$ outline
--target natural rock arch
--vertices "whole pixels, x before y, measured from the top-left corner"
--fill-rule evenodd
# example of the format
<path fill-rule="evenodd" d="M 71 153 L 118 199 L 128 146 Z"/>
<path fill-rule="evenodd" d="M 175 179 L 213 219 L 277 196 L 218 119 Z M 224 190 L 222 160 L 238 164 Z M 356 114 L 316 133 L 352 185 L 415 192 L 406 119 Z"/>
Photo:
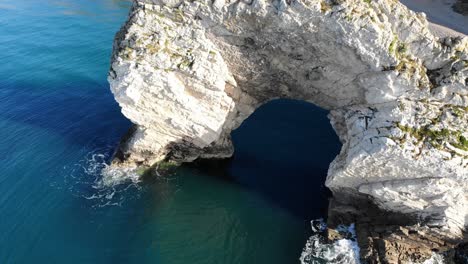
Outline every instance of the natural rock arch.
<path fill-rule="evenodd" d="M 260 105 L 274 98 L 288 98 L 308 101 L 330 111 L 330 120 L 343 144 L 342 151 L 330 166 L 326 184 L 338 200 L 358 200 L 364 196 L 384 210 L 410 215 L 441 236 L 443 241 L 459 241 L 467 226 L 468 154 L 467 128 L 468 106 L 468 39 L 438 39 L 429 32 L 424 15 L 411 12 L 397 1 L 381 0 L 370 1 L 354 0 L 282 0 L 222 1 L 147 0 L 134 2 L 129 18 L 116 37 L 109 79 L 111 88 L 125 115 L 136 125 L 122 143 L 113 163 L 114 167 L 152 166 L 166 160 L 189 162 L 199 158 L 220 158 L 232 156 L 233 150 L 229 134 Z M 427 247 L 441 247 L 436 243 Z"/>

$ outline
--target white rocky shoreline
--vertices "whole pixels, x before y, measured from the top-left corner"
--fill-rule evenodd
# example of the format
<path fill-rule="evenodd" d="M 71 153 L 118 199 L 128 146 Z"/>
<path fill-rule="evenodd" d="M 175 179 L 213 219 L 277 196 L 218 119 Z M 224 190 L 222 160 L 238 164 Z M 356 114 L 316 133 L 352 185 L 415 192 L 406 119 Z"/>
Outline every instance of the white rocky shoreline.
<path fill-rule="evenodd" d="M 136 125 L 123 140 L 112 164 L 112 168 L 162 170 L 170 165 L 202 158 L 229 158 L 234 151 L 230 138 L 231 131 L 239 126 L 256 108 L 272 99 L 287 98 L 307 101 L 330 111 L 329 118 L 343 145 L 341 152 L 330 166 L 326 183 L 333 193 L 328 219 L 331 235 L 334 226 L 355 222 L 362 261 L 372 263 L 421 262 L 431 257 L 433 251 L 446 252 L 449 258 L 456 259 L 455 247 L 461 249 L 467 240 L 468 208 L 468 38 L 453 37 L 439 38 L 430 31 L 425 15 L 412 12 L 396 0 L 253 0 L 223 1 L 146 0 L 134 2 L 129 18 L 116 37 L 109 78 L 111 89 L 124 114 Z"/>

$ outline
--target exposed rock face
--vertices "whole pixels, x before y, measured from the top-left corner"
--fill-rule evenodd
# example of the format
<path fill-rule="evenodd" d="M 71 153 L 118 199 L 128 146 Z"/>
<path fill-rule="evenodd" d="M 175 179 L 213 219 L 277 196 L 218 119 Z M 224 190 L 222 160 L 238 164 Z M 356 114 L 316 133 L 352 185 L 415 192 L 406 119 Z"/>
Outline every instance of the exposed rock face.
<path fill-rule="evenodd" d="M 357 241 L 360 248 L 361 259 L 365 260 L 364 263 L 421 263 L 433 255 L 433 253 L 442 253 L 445 257 L 446 263 L 466 263 L 467 259 L 460 261 L 468 256 L 468 251 L 461 246 L 465 238 L 461 238 L 451 234 L 447 235 L 445 230 L 426 223 L 415 215 L 394 211 L 387 211 L 376 205 L 372 197 L 356 196 L 351 197 L 340 193 L 337 200 L 335 197 L 330 203 L 328 219 L 328 238 L 333 241 L 336 227 L 343 223 L 355 223 Z M 431 263 L 441 263 L 439 262 L 428 262 Z M 348 201 L 352 201 L 351 205 Z"/>
<path fill-rule="evenodd" d="M 342 151 L 331 165 L 326 184 L 339 202 L 355 210 L 363 196 L 385 212 L 395 212 L 413 220 L 413 224 L 400 223 L 395 226 L 409 225 L 425 239 L 436 235 L 439 242 L 426 245 L 429 251 L 408 251 L 403 260 L 424 259 L 431 250 L 443 251 L 463 240 L 468 218 L 468 39 L 453 38 L 439 39 L 430 34 L 424 14 L 414 14 L 396 0 L 252 0 L 224 1 L 145 0 L 135 1 L 128 20 L 116 37 L 109 79 L 112 90 L 124 113 L 136 126 L 122 143 L 112 166 L 130 168 L 140 166 L 149 167 L 162 161 L 188 162 L 198 158 L 229 157 L 234 152 L 229 134 L 260 105 L 274 98 L 288 98 L 304 100 L 329 110 L 331 122 L 343 144 Z M 391 262 L 385 254 L 364 255 L 363 258 Z M 395 241 L 414 240 L 402 230 Z"/>

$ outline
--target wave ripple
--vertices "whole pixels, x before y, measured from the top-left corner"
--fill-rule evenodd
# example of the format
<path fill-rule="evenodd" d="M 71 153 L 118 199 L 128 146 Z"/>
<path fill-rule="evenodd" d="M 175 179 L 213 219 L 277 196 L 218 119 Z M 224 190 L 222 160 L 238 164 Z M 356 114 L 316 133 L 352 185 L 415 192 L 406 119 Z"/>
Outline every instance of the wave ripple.
<path fill-rule="evenodd" d="M 97 149 L 86 154 L 84 158 L 70 168 L 63 168 L 67 171 L 65 179 L 66 184 L 73 195 L 91 201 L 93 207 L 117 206 L 121 206 L 124 201 L 131 199 L 138 198 L 141 188 L 139 177 L 134 170 L 124 170 L 111 168 L 108 164 L 111 152 L 107 149 Z"/>

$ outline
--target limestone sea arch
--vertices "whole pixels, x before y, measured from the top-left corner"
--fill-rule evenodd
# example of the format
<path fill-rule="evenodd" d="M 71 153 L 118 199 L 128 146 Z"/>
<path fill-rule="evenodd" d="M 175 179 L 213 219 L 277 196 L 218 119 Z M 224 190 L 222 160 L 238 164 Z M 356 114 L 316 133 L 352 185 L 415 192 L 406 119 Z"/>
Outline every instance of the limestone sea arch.
<path fill-rule="evenodd" d="M 135 125 L 122 142 L 112 165 L 121 168 L 152 167 L 163 162 L 189 162 L 199 158 L 229 158 L 234 151 L 230 138 L 231 131 L 239 126 L 256 108 L 272 99 L 287 98 L 307 101 L 330 111 L 330 120 L 343 145 L 341 152 L 330 166 L 326 183 L 334 194 L 335 200 L 331 209 L 348 208 L 349 215 L 357 216 L 371 209 L 355 210 L 357 205 L 369 200 L 378 210 L 409 216 L 412 233 L 399 241 L 410 248 L 415 238 L 435 236 L 440 240 L 419 242 L 425 250 L 422 259 L 432 250 L 445 251 L 463 241 L 468 219 L 468 38 L 437 38 L 429 30 L 424 14 L 416 14 L 395 0 L 240 0 L 234 1 L 212 0 L 147 0 L 134 2 L 127 21 L 116 36 L 109 78 L 111 89 L 123 112 Z M 391 259 L 384 251 L 374 250 L 373 241 L 395 241 L 384 235 L 374 239 L 369 235 L 369 251 L 363 250 L 363 259 L 370 256 Z M 409 249 L 407 259 L 417 257 Z"/>

